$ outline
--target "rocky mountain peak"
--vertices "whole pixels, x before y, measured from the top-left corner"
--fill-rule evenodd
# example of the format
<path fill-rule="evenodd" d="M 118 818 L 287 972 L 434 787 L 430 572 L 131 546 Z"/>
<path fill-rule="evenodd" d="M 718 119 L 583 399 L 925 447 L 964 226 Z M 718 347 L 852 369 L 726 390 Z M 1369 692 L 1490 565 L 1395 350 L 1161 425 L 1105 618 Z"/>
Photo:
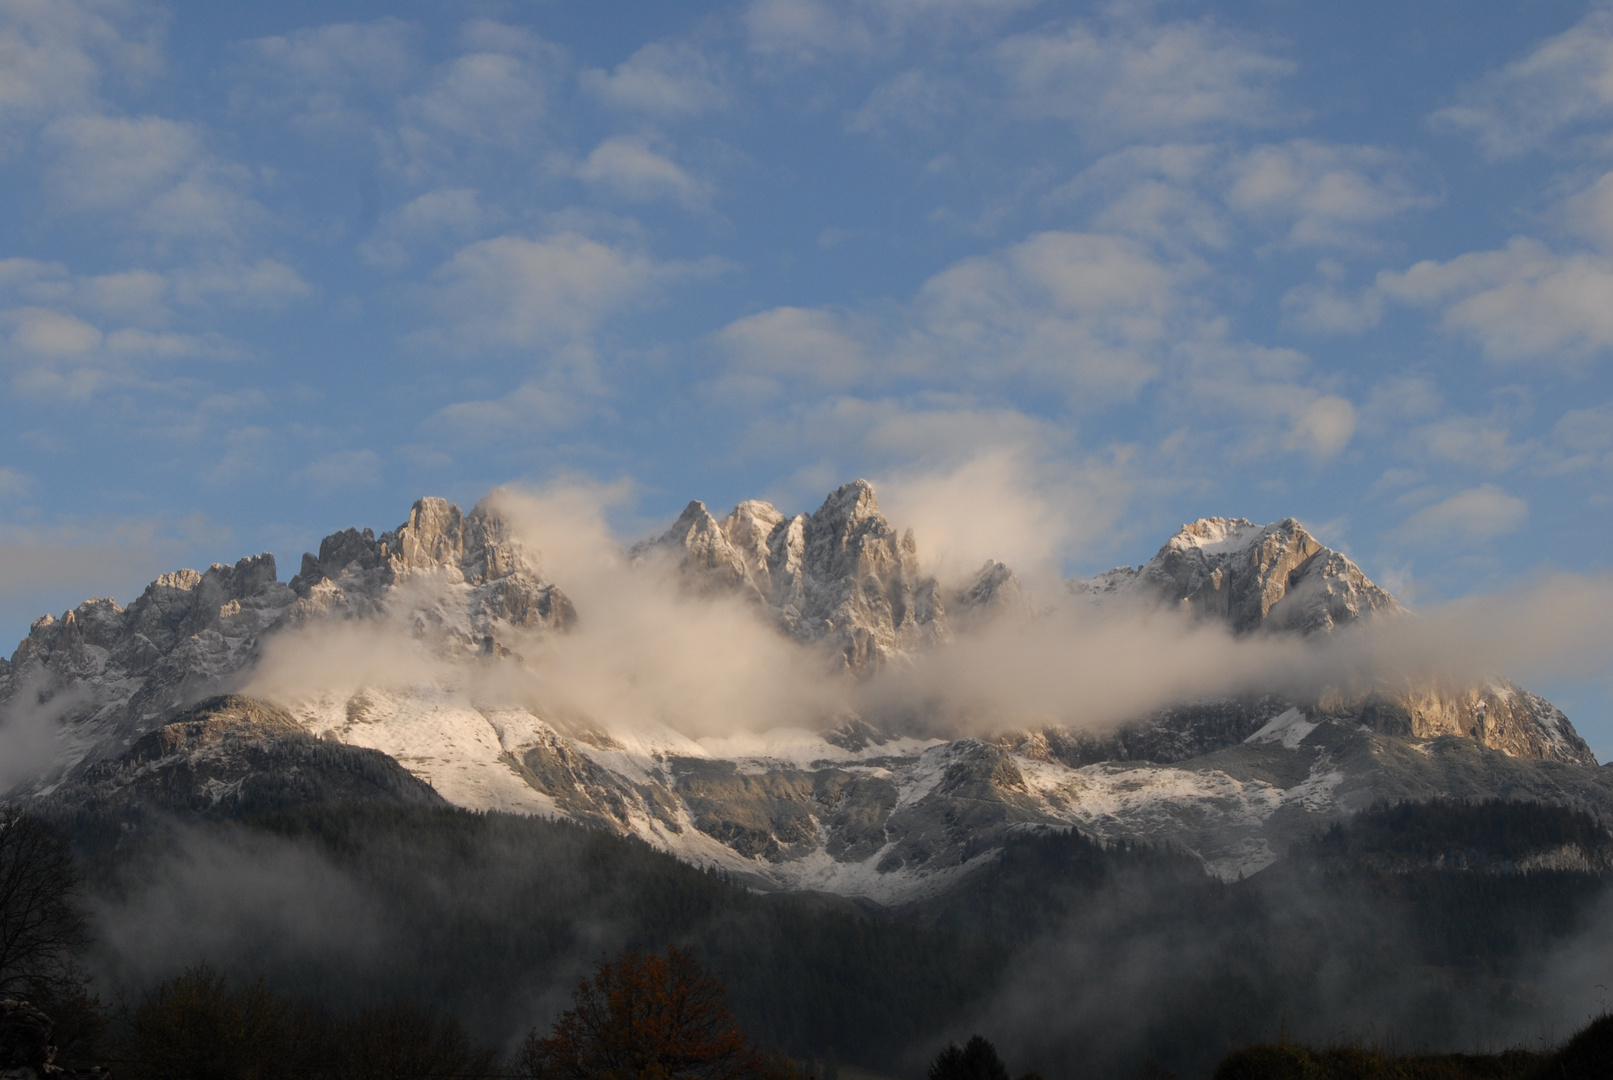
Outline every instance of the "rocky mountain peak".
<path fill-rule="evenodd" d="M 230 565 L 215 564 L 206 571 L 182 570 L 161 575 L 126 609 L 110 599 L 91 599 L 58 618 L 47 616 L 35 621 L 0 678 L 0 709 L 8 713 L 38 709 L 61 723 L 60 757 L 66 765 L 122 745 L 176 709 L 218 688 L 254 658 L 258 637 L 278 621 L 297 597 L 277 579 L 274 558 L 265 552 Z"/>
<path fill-rule="evenodd" d="M 824 642 L 836 648 L 852 672 L 863 673 L 883 664 L 894 652 L 948 636 L 937 584 L 921 572 L 912 531 L 900 536 L 881 514 L 872 484 L 860 479 L 838 487 L 813 514 L 787 517 L 770 504 L 756 499 L 740 503 L 720 522 L 698 501 L 690 503 L 676 521 L 657 538 L 633 549 L 638 557 L 657 549 L 671 554 L 695 591 L 734 590 L 767 604 L 784 630 L 804 642 Z"/>
<path fill-rule="evenodd" d="M 1390 593 L 1370 581 L 1349 558 L 1321 544 L 1296 520 L 1289 517 L 1262 527 L 1244 518 L 1211 517 L 1183 525 L 1148 563 L 1136 568 L 1119 568 L 1086 582 L 1072 583 L 1072 590 L 1100 596 L 1146 596 L 1181 608 L 1194 616 L 1224 621 L 1237 633 L 1277 629 L 1305 633 L 1326 632 L 1361 619 L 1404 610 Z"/>
<path fill-rule="evenodd" d="M 822 505 L 812 515 L 814 523 L 822 527 L 844 529 L 866 520 L 876 519 L 883 522 L 874 488 L 868 481 L 859 478 L 842 485 L 826 497 Z"/>
<path fill-rule="evenodd" d="M 557 587 L 541 580 L 536 563 L 496 511 L 481 503 L 467 515 L 442 498 L 429 497 L 416 500 L 405 523 L 377 538 L 371 530 L 348 529 L 323 539 L 318 557 L 305 553 L 299 574 L 289 582 L 300 601 L 289 617 L 296 622 L 337 613 L 358 617 L 387 610 L 394 586 L 414 580 L 431 589 L 467 589 L 469 594 L 456 600 L 448 617 L 435 610 L 426 622 L 443 643 L 497 652 L 500 625 L 524 629 L 564 629 L 576 619 L 573 606 Z"/>

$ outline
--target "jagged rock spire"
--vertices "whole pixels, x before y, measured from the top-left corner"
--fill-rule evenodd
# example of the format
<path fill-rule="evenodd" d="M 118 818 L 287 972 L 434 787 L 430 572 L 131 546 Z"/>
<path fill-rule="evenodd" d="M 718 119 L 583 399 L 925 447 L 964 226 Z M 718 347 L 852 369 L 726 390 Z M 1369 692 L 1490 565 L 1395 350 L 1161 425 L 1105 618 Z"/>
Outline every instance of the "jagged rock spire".
<path fill-rule="evenodd" d="M 741 503 L 719 523 L 700 502 L 692 502 L 668 530 L 653 541 L 634 550 L 641 555 L 652 549 L 672 552 L 696 589 L 736 589 L 768 605 L 783 628 L 801 641 L 831 643 L 854 673 L 872 671 L 900 650 L 947 637 L 945 611 L 936 581 L 921 572 L 912 531 L 899 536 L 880 512 L 873 486 L 861 478 L 836 488 L 813 514 L 787 517 L 770 504 L 754 500 Z"/>

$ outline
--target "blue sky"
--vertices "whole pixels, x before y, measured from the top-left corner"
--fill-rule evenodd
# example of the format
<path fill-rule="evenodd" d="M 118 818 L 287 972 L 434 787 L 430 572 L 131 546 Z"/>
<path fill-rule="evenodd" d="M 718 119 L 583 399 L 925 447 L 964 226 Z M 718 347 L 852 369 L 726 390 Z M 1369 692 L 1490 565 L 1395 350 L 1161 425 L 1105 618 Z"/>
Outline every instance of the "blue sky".
<path fill-rule="evenodd" d="M 128 601 L 158 571 L 273 550 L 286 576 L 323 534 L 349 525 L 394 527 L 421 493 L 470 504 L 496 484 L 597 483 L 611 492 L 624 536 L 669 519 L 692 497 L 722 509 L 747 496 L 809 510 L 839 481 L 867 475 L 940 565 L 985 557 L 1083 574 L 1145 559 L 1180 523 L 1201 516 L 1298 517 L 1413 605 L 1511 588 L 1554 570 L 1607 572 L 1613 545 L 1613 7 L 1572 3 L 1037 3 L 1030 0 L 755 0 L 749 3 L 151 4 L 119 0 L 0 0 L 0 637 L 95 593 Z M 1604 677 L 1548 686 L 1604 757 L 1613 754 L 1613 693 Z"/>

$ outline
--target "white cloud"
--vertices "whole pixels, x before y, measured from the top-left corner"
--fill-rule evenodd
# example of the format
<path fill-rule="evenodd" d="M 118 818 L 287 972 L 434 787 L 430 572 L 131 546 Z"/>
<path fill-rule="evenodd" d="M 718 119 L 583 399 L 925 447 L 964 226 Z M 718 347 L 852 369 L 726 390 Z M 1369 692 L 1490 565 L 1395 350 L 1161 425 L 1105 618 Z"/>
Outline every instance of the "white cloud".
<path fill-rule="evenodd" d="M 233 239 L 266 216 L 262 207 L 244 193 L 252 178 L 246 170 L 218 159 L 205 150 L 200 132 L 194 126 L 155 116 L 125 118 L 97 115 L 67 117 L 48 126 L 45 136 L 54 158 L 47 171 L 50 194 L 66 211 L 103 213 L 110 220 L 162 238 Z"/>
<path fill-rule="evenodd" d="M 292 268 L 276 260 L 264 258 L 250 263 L 230 257 L 180 266 L 164 273 L 142 269 L 119 271 L 97 275 L 74 275 L 63 265 L 16 259 L 0 261 L 0 289 L 10 288 L 25 300 L 97 319 L 127 322 L 145 326 L 161 325 L 173 319 L 175 306 L 204 310 L 219 302 L 234 308 L 274 309 L 312 295 L 312 287 Z"/>
<path fill-rule="evenodd" d="M 1001 445 L 1024 416 L 1001 402 L 1031 400 L 1069 415 L 1114 408 L 1150 390 L 1138 438 L 1153 438 L 1155 426 L 1177 431 L 1159 446 L 1160 469 L 1175 477 L 1204 474 L 1207 462 L 1291 457 L 1318 463 L 1335 458 L 1354 441 L 1359 423 L 1356 406 L 1299 352 L 1236 341 L 1188 288 L 1200 271 L 1193 263 L 1167 264 L 1124 237 L 1043 232 L 987 255 L 964 259 L 929 279 L 911 302 L 856 309 L 778 307 L 734 321 L 714 336 L 729 361 L 718 387 L 777 400 L 789 415 L 803 416 L 796 403 L 825 388 L 838 394 L 785 434 L 776 411 L 768 413 L 754 441 L 757 454 L 769 439 L 791 446 L 812 445 L 834 460 L 877 460 L 940 460 L 948 443 L 971 451 Z"/>
<path fill-rule="evenodd" d="M 499 216 L 482 205 L 477 191 L 469 188 L 442 188 L 419 195 L 384 217 L 373 234 L 358 246 L 361 256 L 372 265 L 400 268 L 409 262 L 412 248 L 446 238 L 462 240 L 482 230 Z"/>
<path fill-rule="evenodd" d="M 291 85 L 316 91 L 351 86 L 394 86 L 400 83 L 414 67 L 413 28 L 399 19 L 388 17 L 369 23 L 343 23 L 300 29 L 290 34 L 256 39 L 248 43 L 249 48 Z"/>
<path fill-rule="evenodd" d="M 610 137 L 600 144 L 583 160 L 572 167 L 573 174 L 587 183 L 600 185 L 631 201 L 646 202 L 668 198 L 690 208 L 705 205 L 710 197 L 710 188 L 657 150 L 648 138 L 634 134 Z"/>
<path fill-rule="evenodd" d="M 369 23 L 342 23 L 301 29 L 289 34 L 260 38 L 245 44 L 252 62 L 239 96 L 266 95 L 272 106 L 293 110 L 298 124 L 313 130 L 336 131 L 351 125 L 366 123 L 360 98 L 369 93 L 393 94 L 403 87 L 419 68 L 413 26 L 389 16 Z"/>
<path fill-rule="evenodd" d="M 1575 26 L 1535 47 L 1528 55 L 1494 72 L 1464 94 L 1460 104 L 1433 113 L 1434 124 L 1470 131 L 1491 158 L 1510 157 L 1542 146 L 1585 122 L 1602 123 L 1613 117 L 1613 11 L 1600 5 Z"/>
<path fill-rule="evenodd" d="M 1560 210 L 1560 216 L 1566 231 L 1577 237 L 1588 237 L 1605 252 L 1613 255 L 1613 173 L 1607 173 L 1586 188 L 1565 200 Z"/>
<path fill-rule="evenodd" d="M 499 397 L 455 402 L 435 412 L 423 425 L 427 431 L 448 436 L 453 442 L 501 448 L 524 447 L 538 432 L 542 438 L 557 430 L 568 429 L 598 416 L 607 390 L 597 378 L 590 353 L 573 349 L 563 351 L 563 355 L 538 377 Z"/>
<path fill-rule="evenodd" d="M 1066 120 L 1090 134 L 1108 137 L 1145 137 L 1204 128 L 1257 126 L 1274 122 L 1282 116 L 1272 86 L 1293 72 L 1293 63 L 1270 55 L 1245 39 L 1205 22 L 1178 22 L 1161 25 L 1119 25 L 1102 32 L 1082 23 L 1008 38 L 994 49 L 998 67 L 1009 87 L 1011 104 L 1025 116 Z"/>
<path fill-rule="evenodd" d="M 73 316 L 42 308 L 29 307 L 7 312 L 7 321 L 12 323 L 11 344 L 20 351 L 42 357 L 55 358 L 77 356 L 94 350 L 102 343 L 103 335 L 97 328 Z"/>
<path fill-rule="evenodd" d="M 1113 469 L 1063 461 L 1054 465 L 1012 448 L 986 448 L 953 465 L 937 468 L 933 461 L 917 458 L 924 465 L 900 469 L 877 482 L 883 511 L 897 527 L 914 529 L 924 569 L 951 584 L 968 582 L 988 559 L 1004 562 L 1023 579 L 1053 581 L 1060 579 L 1063 560 L 1113 524 L 1126 503 L 1125 487 Z"/>
<path fill-rule="evenodd" d="M 1285 454 L 1301 454 L 1321 462 L 1340 454 L 1354 436 L 1358 420 L 1355 407 L 1348 399 L 1310 384 L 1310 359 L 1295 350 L 1263 347 L 1206 336 L 1178 347 L 1187 364 L 1167 387 L 1173 414 L 1192 418 L 1195 431 L 1179 450 L 1190 455 L 1205 452 L 1207 439 L 1223 441 L 1230 447 L 1220 452 L 1234 460 Z"/>
<path fill-rule="evenodd" d="M 1613 401 L 1608 401 L 1596 406 L 1567 411 L 1553 427 L 1552 438 L 1561 451 L 1559 468 L 1572 468 L 1584 466 L 1597 466 L 1613 468 Z"/>
<path fill-rule="evenodd" d="M 863 339 L 876 331 L 873 326 L 850 315 L 816 309 L 778 307 L 739 319 L 720 330 L 715 339 L 726 350 L 737 369 L 730 377 L 729 388 L 743 387 L 756 380 L 797 379 L 827 387 L 849 387 L 869 378 L 874 364 L 873 352 Z"/>
<path fill-rule="evenodd" d="M 1231 208 L 1252 216 L 1290 223 L 1285 241 L 1293 245 L 1358 245 L 1366 241 L 1362 228 L 1411 210 L 1429 207 L 1435 200 L 1417 190 L 1404 175 L 1406 163 L 1401 155 L 1373 147 L 1326 144 L 1308 140 L 1295 140 L 1284 144 L 1259 146 L 1236 158 L 1230 165 L 1232 180 L 1226 198 Z"/>
<path fill-rule="evenodd" d="M 1281 305 L 1285 325 L 1310 333 L 1360 333 L 1377 325 L 1382 318 L 1384 307 L 1384 295 L 1375 289 L 1358 290 L 1353 294 L 1340 289 L 1336 283 L 1323 281 L 1304 283 L 1287 291 L 1282 298 Z"/>
<path fill-rule="evenodd" d="M 177 269 L 168 275 L 172 295 L 176 302 L 188 305 L 205 306 L 215 299 L 224 301 L 234 307 L 276 309 L 294 301 L 311 297 L 314 288 L 287 264 L 271 258 L 261 258 L 252 262 L 233 259 L 210 262 Z"/>
<path fill-rule="evenodd" d="M 134 24 L 135 6 L 116 3 L 86 3 L 69 0 L 3 0 L 0 4 L 0 138 L 7 136 L 7 129 L 43 122 L 57 116 L 96 110 L 104 75 L 111 73 L 139 78 L 158 69 L 161 60 L 151 42 L 152 30 Z"/>
<path fill-rule="evenodd" d="M 0 497 L 8 499 L 16 499 L 25 496 L 33 486 L 33 480 L 31 476 L 17 469 L 7 466 L 0 466 Z"/>
<path fill-rule="evenodd" d="M 59 156 L 53 171 L 53 193 L 73 209 L 118 210 L 146 202 L 175 184 L 203 154 L 200 135 L 193 126 L 156 116 L 129 118 L 93 115 L 74 117 L 54 124 L 49 137 Z"/>
<path fill-rule="evenodd" d="M 578 74 L 581 87 L 611 108 L 666 117 L 692 116 L 724 107 L 729 100 L 715 65 L 703 51 L 690 42 L 654 42 L 644 46 L 608 73 L 600 69 L 587 69 Z"/>
<path fill-rule="evenodd" d="M 1426 456 L 1472 468 L 1494 471 L 1506 470 L 1519 462 L 1527 452 L 1525 447 L 1511 443 L 1509 427 L 1497 420 L 1470 416 L 1452 416 L 1417 427 L 1407 434 Z"/>
<path fill-rule="evenodd" d="M 875 37 L 869 26 L 859 17 L 820 0 L 752 0 L 743 17 L 750 49 L 757 53 L 805 62 L 826 55 L 864 52 L 873 47 Z"/>
<path fill-rule="evenodd" d="M 79 304 L 90 310 L 107 315 L 140 321 L 157 321 L 167 316 L 165 301 L 170 285 L 168 276 L 151 270 L 136 269 L 80 278 L 75 284 L 74 295 Z"/>
<path fill-rule="evenodd" d="M 439 131 L 491 141 L 505 141 L 519 136 L 543 116 L 545 101 L 545 81 L 521 57 L 498 53 L 478 53 L 454 58 L 432 88 L 411 102 L 411 113 Z"/>
<path fill-rule="evenodd" d="M 510 235 L 479 241 L 462 248 L 435 272 L 434 307 L 450 327 L 443 338 L 458 348 L 487 347 L 526 348 L 557 345 L 590 333 L 605 315 L 648 302 L 666 284 L 706 269 L 688 264 L 659 262 L 643 252 L 605 243 L 576 233 L 562 233 L 535 239 Z"/>
<path fill-rule="evenodd" d="M 1477 341 L 1490 359 L 1503 362 L 1529 361 L 1573 365 L 1613 347 L 1613 261 L 1592 254 L 1558 255 L 1536 240 L 1519 237 L 1500 250 L 1464 254 L 1446 262 L 1424 261 L 1403 272 L 1381 272 L 1375 287 L 1383 296 L 1406 303 L 1442 309 L 1441 328 Z"/>
<path fill-rule="evenodd" d="M 1151 353 L 1166 337 L 1167 323 L 1177 303 L 1175 272 L 1129 241 L 1113 236 L 1047 231 L 992 255 L 965 259 L 925 282 L 916 301 L 916 319 L 921 338 L 913 347 L 948 359 L 974 381 L 993 382 L 1015 375 L 1094 401 L 1128 398 L 1157 372 Z"/>
<path fill-rule="evenodd" d="M 888 53 L 900 48 L 906 39 L 969 36 L 980 39 L 990 33 L 992 25 L 1020 10 L 1040 4 L 1040 0 L 828 0 L 750 0 L 743 17 L 750 49 L 757 53 L 805 63 L 838 55 L 856 55 L 882 50 Z"/>
<path fill-rule="evenodd" d="M 1091 220 L 1094 229 L 1137 237 L 1169 250 L 1198 246 L 1223 250 L 1231 240 L 1229 218 L 1212 191 L 1222 152 L 1217 146 L 1171 143 L 1161 145 L 1128 147 L 1107 155 L 1049 194 L 1048 202 L 1058 204 L 1074 200 L 1096 202 Z"/>
<path fill-rule="evenodd" d="M 878 85 L 859 108 L 847 118 L 847 129 L 857 133 L 880 132 L 899 127 L 923 130 L 932 129 L 954 111 L 954 91 L 952 87 L 935 79 L 921 70 L 914 69 L 904 72 Z"/>
<path fill-rule="evenodd" d="M 1529 508 L 1525 500 L 1509 494 L 1494 484 L 1487 484 L 1456 493 L 1437 503 L 1417 511 L 1395 530 L 1395 535 L 1404 540 L 1434 546 L 1460 548 L 1513 532 L 1526 521 Z"/>
<path fill-rule="evenodd" d="M 1129 398 L 1156 375 L 1168 332 L 1182 314 L 1177 284 L 1182 271 L 1156 261 L 1141 247 L 1121 237 L 1047 231 L 988 255 L 963 259 L 925 281 L 911 303 L 879 315 L 783 306 L 737 320 L 715 335 L 730 357 L 725 384 L 777 389 L 790 380 L 839 388 L 887 385 L 900 378 L 949 389 L 1027 386 L 1052 391 L 1083 408 Z"/>
<path fill-rule="evenodd" d="M 186 334 L 133 327 L 106 329 L 66 312 L 34 305 L 0 310 L 0 365 L 10 369 L 13 389 L 38 397 L 84 399 L 109 387 L 136 385 L 146 381 L 152 364 L 185 359 L 231 359 L 240 355 L 240 349 L 218 334 Z"/>
<path fill-rule="evenodd" d="M 396 134 L 403 155 L 396 164 L 410 177 L 418 180 L 437 168 L 455 176 L 463 173 L 463 140 L 496 147 L 505 152 L 532 152 L 542 146 L 538 136 L 549 114 L 551 94 L 569 67 L 563 51 L 527 30 L 479 19 L 465 25 L 461 35 L 464 51 L 437 70 L 426 87 L 402 101 L 399 108 L 404 119 Z"/>

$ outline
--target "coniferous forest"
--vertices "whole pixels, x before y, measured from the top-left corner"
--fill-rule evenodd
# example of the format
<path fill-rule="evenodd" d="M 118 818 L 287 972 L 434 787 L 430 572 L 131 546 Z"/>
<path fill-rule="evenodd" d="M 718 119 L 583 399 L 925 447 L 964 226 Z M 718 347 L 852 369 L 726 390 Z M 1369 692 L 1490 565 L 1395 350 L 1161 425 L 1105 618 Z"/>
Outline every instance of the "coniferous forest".
<path fill-rule="evenodd" d="M 540 819 L 430 807 L 323 805 L 236 821 L 142 820 L 131 829 L 83 817 L 45 826 L 69 844 L 83 935 L 70 943 L 73 974 L 34 988 L 55 1019 L 62 1060 L 121 1062 L 121 1073 L 150 1076 L 151 1062 L 255 1056 L 287 1069 L 360 1076 L 355 1057 L 413 1056 L 452 1076 L 494 1072 L 571 1006 L 578 983 L 623 957 L 679 952 L 715 979 L 738 1027 L 765 1061 L 924 1076 L 947 1046 L 979 1033 L 1017 1071 L 1047 1076 L 1382 1076 L 1337 1046 L 1395 1061 L 1455 1048 L 1517 1052 L 1472 1060 L 1522 1077 L 1590 1016 L 1564 1024 L 1575 1003 L 1552 1000 L 1553 970 L 1599 943 L 1609 878 L 1596 861 L 1607 834 L 1586 814 L 1527 804 L 1379 806 L 1298 846 L 1266 872 L 1234 883 L 1208 878 L 1190 856 L 1166 850 L 1097 843 L 1072 832 L 1026 832 L 1013 838 L 993 867 L 897 911 L 820 894 L 762 893 L 615 835 Z M 1544 851 L 1575 851 L 1574 866 L 1502 871 Z"/>

